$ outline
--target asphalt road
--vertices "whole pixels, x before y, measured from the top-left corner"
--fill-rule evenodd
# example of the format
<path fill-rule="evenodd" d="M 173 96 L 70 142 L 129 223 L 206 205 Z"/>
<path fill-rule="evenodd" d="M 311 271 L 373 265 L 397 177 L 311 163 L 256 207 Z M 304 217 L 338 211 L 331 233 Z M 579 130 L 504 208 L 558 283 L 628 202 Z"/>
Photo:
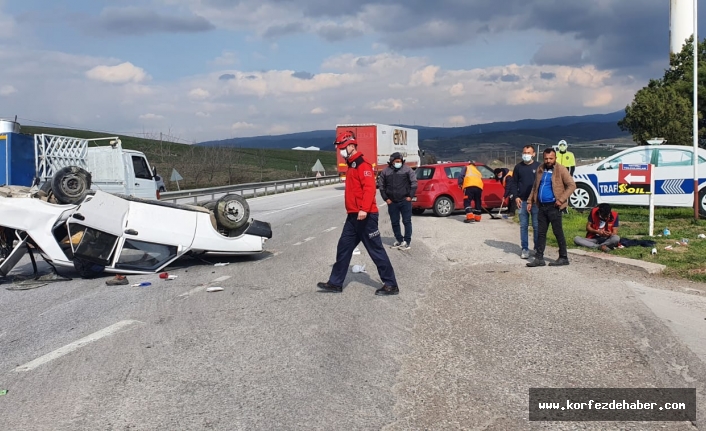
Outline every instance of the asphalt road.
<path fill-rule="evenodd" d="M 528 269 L 519 257 L 519 228 L 508 221 L 485 218 L 478 224 L 464 225 L 461 214 L 445 218 L 415 216 L 411 251 L 388 250 L 401 287 L 399 297 L 377 297 L 372 293 L 382 284 L 364 247 L 351 264 L 366 264 L 367 274 L 350 274 L 343 294 L 317 293 L 316 282 L 328 279 L 344 217 L 342 186 L 337 185 L 250 200 L 252 217 L 272 223 L 274 238 L 266 243 L 267 253 L 251 257 L 202 261 L 184 258 L 168 271 L 179 278 L 166 282 L 154 276 L 131 276 L 129 282 L 152 281 L 151 287 L 105 286 L 107 278 L 58 282 L 28 290 L 0 290 L 0 391 L 0 430 L 229 430 L 474 429 L 497 430 L 540 429 L 706 429 L 706 285 L 666 279 L 584 257 L 574 257 L 569 267 Z M 528 390 L 532 387 L 697 387 L 698 423 L 536 422 L 528 421 Z M 383 241 L 389 245 L 394 241 L 384 205 L 380 216 Z M 206 293 L 208 286 L 224 287 L 222 292 Z"/>

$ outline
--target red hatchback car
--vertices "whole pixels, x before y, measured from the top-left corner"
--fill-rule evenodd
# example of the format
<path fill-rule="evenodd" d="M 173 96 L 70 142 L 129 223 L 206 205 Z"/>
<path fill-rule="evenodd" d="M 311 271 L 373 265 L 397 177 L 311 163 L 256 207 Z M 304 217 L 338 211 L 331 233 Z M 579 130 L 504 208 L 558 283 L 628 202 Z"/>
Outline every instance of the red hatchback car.
<path fill-rule="evenodd" d="M 464 167 L 469 164 L 466 162 L 454 162 L 419 166 L 416 170 L 416 176 L 418 183 L 416 197 L 412 203 L 413 213 L 418 215 L 431 208 L 435 215 L 443 217 L 451 215 L 454 210 L 464 210 L 463 200 L 464 196 L 462 190 L 458 185 L 458 180 Z M 482 175 L 484 186 L 482 196 L 482 204 L 485 209 L 501 208 L 504 193 L 504 189 L 501 183 L 496 180 L 492 169 L 481 163 L 474 163 Z"/>

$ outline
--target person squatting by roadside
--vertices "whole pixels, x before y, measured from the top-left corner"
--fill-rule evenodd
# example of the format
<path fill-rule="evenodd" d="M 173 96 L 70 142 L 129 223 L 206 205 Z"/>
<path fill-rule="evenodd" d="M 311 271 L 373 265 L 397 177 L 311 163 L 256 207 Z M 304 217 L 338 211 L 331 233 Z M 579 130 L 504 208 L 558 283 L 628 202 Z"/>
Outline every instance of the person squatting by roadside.
<path fill-rule="evenodd" d="M 502 184 L 504 189 L 503 202 L 503 206 L 507 206 L 509 214 L 515 214 L 515 204 L 512 193 L 513 193 L 513 172 L 506 168 L 496 168 L 494 172 L 496 180 Z M 504 217 L 507 218 L 506 214 Z"/>
<path fill-rule="evenodd" d="M 549 266 L 560 266 L 569 264 L 567 249 L 562 223 L 562 210 L 567 207 L 569 198 L 577 186 L 567 168 L 556 163 L 556 154 L 554 149 L 548 148 L 543 151 L 544 163 L 537 170 L 535 182 L 527 204 L 529 210 L 534 206 L 539 206 L 538 226 L 539 225 L 538 241 L 536 245 L 536 255 L 532 262 L 527 263 L 528 267 L 545 266 L 544 255 L 548 228 L 550 223 L 559 246 L 559 260 L 549 263 Z"/>
<path fill-rule="evenodd" d="M 403 250 L 409 250 L 411 247 L 412 227 L 412 199 L 415 197 L 417 188 L 417 181 L 415 172 L 407 165 L 399 152 L 394 152 L 390 157 L 388 165 L 381 173 L 378 178 L 381 197 L 386 201 L 393 231 L 396 240 L 393 244 L 392 248 L 397 248 Z M 402 234 L 400 226 L 400 215 L 404 226 L 404 235 Z"/>
<path fill-rule="evenodd" d="M 534 161 L 535 151 L 533 145 L 525 145 L 522 151 L 522 161 L 515 166 L 513 170 L 513 180 L 510 184 L 514 198 L 516 206 L 519 210 L 521 249 L 521 258 L 528 259 L 530 256 L 528 235 L 530 218 L 531 217 L 533 232 L 533 248 L 535 251 L 538 241 L 538 214 L 539 210 L 538 206 L 527 206 L 527 201 L 530 195 L 535 182 L 537 170 L 540 162 Z"/>
<path fill-rule="evenodd" d="M 464 206 L 466 214 L 465 223 L 481 222 L 482 206 L 482 196 L 483 186 L 482 175 L 472 161 L 470 164 L 462 169 L 461 173 L 458 179 L 459 187 L 463 188 L 464 196 Z M 470 206 L 473 202 L 473 208 Z"/>
<path fill-rule="evenodd" d="M 342 292 L 344 283 L 353 253 L 358 244 L 362 242 L 376 266 L 383 285 L 380 289 L 376 290 L 375 295 L 397 295 L 399 291 L 393 267 L 383 246 L 378 227 L 379 212 L 376 203 L 376 182 L 372 165 L 363 158 L 363 154 L 357 151 L 357 142 L 353 131 L 348 131 L 339 133 L 334 144 L 348 164 L 346 177 L 344 197 L 347 216 L 337 247 L 336 261 L 333 266 L 328 282 L 318 282 L 317 287 L 325 291 L 334 292 Z"/>
<path fill-rule="evenodd" d="M 592 248 L 598 248 L 602 251 L 608 253 L 618 245 L 620 241 L 618 234 L 619 222 L 619 217 L 617 212 L 612 210 L 610 205 L 606 203 L 602 203 L 592 209 L 589 214 L 586 229 L 587 234 L 585 238 L 578 236 L 574 237 L 574 243 L 580 246 Z"/>

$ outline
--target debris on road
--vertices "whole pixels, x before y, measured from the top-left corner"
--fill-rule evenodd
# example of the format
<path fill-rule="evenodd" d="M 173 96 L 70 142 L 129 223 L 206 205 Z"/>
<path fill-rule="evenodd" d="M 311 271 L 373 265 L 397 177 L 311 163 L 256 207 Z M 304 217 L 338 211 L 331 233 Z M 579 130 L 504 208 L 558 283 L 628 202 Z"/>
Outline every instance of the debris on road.
<path fill-rule="evenodd" d="M 210 287 L 205 290 L 208 292 L 217 292 L 225 290 L 221 287 Z"/>
<path fill-rule="evenodd" d="M 6 395 L 8 391 L 6 390 L 0 390 L 0 396 L 2 396 Z"/>
<path fill-rule="evenodd" d="M 164 272 L 159 274 L 159 278 L 161 279 L 168 280 L 173 280 L 179 277 L 176 275 L 171 275 L 166 272 Z"/>
<path fill-rule="evenodd" d="M 117 275 L 113 278 L 106 281 L 105 284 L 109 286 L 125 285 L 129 284 L 127 277 L 122 275 L 116 274 Z"/>
<path fill-rule="evenodd" d="M 226 263 L 218 263 L 214 264 L 214 267 L 222 267 L 227 266 L 231 263 L 228 262 Z"/>
<path fill-rule="evenodd" d="M 142 282 L 140 283 L 132 284 L 131 287 L 139 287 L 150 286 L 151 284 L 151 282 Z"/>
<path fill-rule="evenodd" d="M 352 270 L 353 273 L 365 273 L 365 265 L 353 265 Z"/>

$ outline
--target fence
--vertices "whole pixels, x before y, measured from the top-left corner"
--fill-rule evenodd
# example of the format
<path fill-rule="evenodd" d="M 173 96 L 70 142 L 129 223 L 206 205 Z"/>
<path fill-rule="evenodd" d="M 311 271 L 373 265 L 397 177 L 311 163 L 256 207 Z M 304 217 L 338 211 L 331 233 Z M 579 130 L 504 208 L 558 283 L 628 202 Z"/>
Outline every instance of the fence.
<path fill-rule="evenodd" d="M 161 193 L 160 198 L 161 201 L 184 204 L 191 204 L 203 201 L 215 200 L 229 193 L 236 193 L 248 198 L 263 196 L 308 188 L 337 183 L 340 181 L 338 175 L 324 176 L 318 178 L 305 178 L 267 182 L 242 184 L 236 185 L 226 186 Z"/>

